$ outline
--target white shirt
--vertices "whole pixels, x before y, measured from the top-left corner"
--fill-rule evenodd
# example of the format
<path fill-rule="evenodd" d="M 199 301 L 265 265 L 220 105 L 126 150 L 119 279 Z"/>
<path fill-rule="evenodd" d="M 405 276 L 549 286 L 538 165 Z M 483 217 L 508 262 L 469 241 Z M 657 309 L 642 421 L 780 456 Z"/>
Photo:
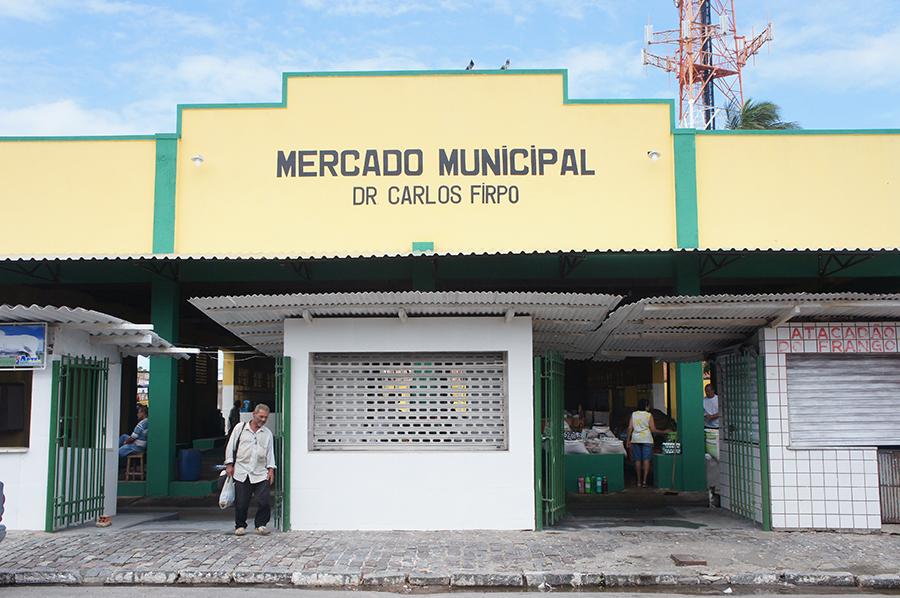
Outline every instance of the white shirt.
<path fill-rule="evenodd" d="M 717 394 L 712 397 L 704 397 L 703 402 L 704 413 L 707 415 L 719 415 L 719 403 Z M 712 420 L 705 420 L 705 427 L 717 429 L 719 428 L 720 419 L 716 419 Z"/>
<path fill-rule="evenodd" d="M 226 447 L 225 456 L 225 464 L 232 464 L 234 452 L 234 443 L 238 441 L 237 458 L 234 462 L 234 481 L 243 482 L 249 478 L 250 482 L 255 484 L 267 479 L 268 469 L 275 469 L 274 442 L 274 437 L 270 429 L 264 426 L 253 432 L 250 422 L 235 425 L 235 431 L 230 437 Z"/>

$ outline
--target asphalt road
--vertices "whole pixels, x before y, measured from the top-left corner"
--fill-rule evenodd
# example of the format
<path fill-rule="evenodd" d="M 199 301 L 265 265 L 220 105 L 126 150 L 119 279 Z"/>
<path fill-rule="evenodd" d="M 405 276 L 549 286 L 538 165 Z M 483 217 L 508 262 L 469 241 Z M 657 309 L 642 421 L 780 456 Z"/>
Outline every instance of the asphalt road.
<path fill-rule="evenodd" d="M 327 590 L 304 590 L 288 588 L 260 588 L 256 587 L 238 588 L 203 587 L 199 588 L 181 587 L 148 587 L 120 586 L 116 587 L 8 587 L 2 589 L 2 598 L 74 598 L 100 596 L 107 598 L 133 598 L 137 592 L 143 598 L 343 598 L 389 598 L 393 594 L 382 592 L 335 591 Z M 614 593 L 610 592 L 594 593 L 586 592 L 568 593 L 579 598 L 645 598 L 649 596 L 676 596 L 667 591 L 639 593 Z M 539 593 L 509 592 L 474 593 L 452 592 L 452 598 L 498 598 L 502 597 L 533 598 Z M 864 594 L 856 593 L 831 593 L 813 594 L 806 592 L 788 594 L 796 597 L 827 596 L 834 598 L 852 597 L 857 598 Z M 736 590 L 731 596 L 743 595 L 758 598 L 775 598 L 786 595 L 784 591 L 778 594 L 759 594 L 749 591 L 741 595 Z M 721 589 L 689 594 L 676 594 L 678 596 L 723 595 Z M 422 594 L 429 597 L 434 594 Z"/>

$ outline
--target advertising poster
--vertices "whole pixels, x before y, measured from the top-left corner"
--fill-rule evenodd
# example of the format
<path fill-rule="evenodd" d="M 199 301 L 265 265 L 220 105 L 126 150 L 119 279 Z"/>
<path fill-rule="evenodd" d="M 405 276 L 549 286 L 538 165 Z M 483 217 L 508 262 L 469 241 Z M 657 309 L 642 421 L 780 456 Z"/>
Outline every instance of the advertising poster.
<path fill-rule="evenodd" d="M 47 327 L 45 323 L 1 323 L 0 328 L 0 370 L 23 369 L 43 369 L 46 365 L 46 347 Z"/>

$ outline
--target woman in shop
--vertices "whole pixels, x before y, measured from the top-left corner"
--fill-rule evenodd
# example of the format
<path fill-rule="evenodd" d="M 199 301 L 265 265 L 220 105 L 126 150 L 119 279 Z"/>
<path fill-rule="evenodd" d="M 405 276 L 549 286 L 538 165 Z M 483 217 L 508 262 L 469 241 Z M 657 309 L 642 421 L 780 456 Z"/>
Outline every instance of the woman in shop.
<path fill-rule="evenodd" d="M 647 487 L 647 481 L 649 476 L 654 443 L 652 435 L 658 433 L 649 409 L 649 400 L 641 399 L 638 403 L 638 409 L 632 415 L 627 429 L 626 446 L 629 449 L 636 473 L 637 485 L 642 488 Z"/>

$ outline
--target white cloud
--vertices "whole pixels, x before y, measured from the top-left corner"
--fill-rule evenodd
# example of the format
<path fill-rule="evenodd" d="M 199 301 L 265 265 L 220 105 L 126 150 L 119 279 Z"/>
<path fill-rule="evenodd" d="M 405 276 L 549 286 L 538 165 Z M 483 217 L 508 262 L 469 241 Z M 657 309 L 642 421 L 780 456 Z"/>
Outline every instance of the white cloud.
<path fill-rule="evenodd" d="M 896 50 L 900 45 L 900 25 L 882 33 L 857 36 L 834 36 L 822 34 L 817 35 L 820 44 L 799 47 L 792 44 L 784 51 L 777 46 L 770 56 L 763 55 L 759 60 L 765 60 L 765 66 L 752 74 L 761 82 L 802 84 L 814 88 L 847 91 L 858 89 L 887 89 L 895 91 L 900 82 L 900 69 L 897 65 Z M 796 36 L 808 39 L 814 36 L 804 29 L 796 30 Z M 823 31 L 820 25 L 812 24 L 816 32 Z M 794 35 L 790 30 L 785 35 Z"/>
<path fill-rule="evenodd" d="M 68 135 L 113 134 L 135 134 L 145 132 L 138 122 L 130 122 L 116 111 L 88 109 L 69 99 L 55 101 L 0 111 L 0 132 L 5 135 Z"/>
<path fill-rule="evenodd" d="M 174 75 L 180 88 L 190 97 L 204 95 L 203 101 L 274 101 L 280 99 L 281 81 L 281 69 L 273 62 L 268 62 L 265 58 L 253 56 L 224 57 L 213 55 L 193 55 L 182 59 L 174 69 Z"/>
<path fill-rule="evenodd" d="M 406 50 L 399 48 L 377 50 L 374 54 L 366 56 L 342 58 L 328 61 L 317 67 L 326 70 L 343 71 L 403 70 L 408 69 L 413 70 L 431 68 L 435 68 L 434 65 L 428 65 L 418 57 L 422 55 L 412 50 Z"/>
<path fill-rule="evenodd" d="M 84 0 L 82 5 L 83 9 L 94 14 L 112 16 L 133 18 L 144 27 L 150 25 L 170 30 L 174 29 L 184 34 L 206 37 L 214 37 L 222 33 L 222 29 L 207 19 L 178 11 L 148 4 L 117 0 Z"/>
<path fill-rule="evenodd" d="M 601 11 L 611 17 L 619 6 L 610 0 L 493 0 L 493 9 L 504 14 L 514 15 L 517 23 L 524 21 L 536 11 L 542 9 L 565 17 L 579 20 L 583 19 L 592 11 Z"/>
<path fill-rule="evenodd" d="M 51 21 L 69 12 L 78 14 L 85 13 L 127 19 L 131 19 L 131 23 L 138 24 L 144 29 L 151 26 L 190 35 L 205 37 L 213 37 L 221 34 L 222 30 L 211 21 L 205 18 L 151 4 L 147 4 L 122 0 L 0 0 L 0 18 L 4 17 L 31 22 L 40 23 Z"/>
<path fill-rule="evenodd" d="M 383 17 L 400 15 L 409 13 L 443 11 L 454 11 L 467 7 L 470 3 L 463 0 L 300 0 L 300 5 L 304 8 L 323 11 L 330 14 L 348 16 L 360 16 L 371 15 Z"/>
<path fill-rule="evenodd" d="M 640 61 L 640 51 L 636 43 L 616 45 L 596 44 L 571 47 L 549 59 L 543 59 L 536 61 L 523 61 L 520 66 L 524 68 L 567 68 L 569 75 L 569 95 L 574 98 L 581 97 L 603 98 L 612 97 L 627 97 L 634 94 L 643 73 Z"/>
<path fill-rule="evenodd" d="M 43 2 L 39 0 L 0 0 L 0 18 L 8 18 L 30 22 L 43 22 L 51 20 L 54 15 L 54 2 Z"/>

